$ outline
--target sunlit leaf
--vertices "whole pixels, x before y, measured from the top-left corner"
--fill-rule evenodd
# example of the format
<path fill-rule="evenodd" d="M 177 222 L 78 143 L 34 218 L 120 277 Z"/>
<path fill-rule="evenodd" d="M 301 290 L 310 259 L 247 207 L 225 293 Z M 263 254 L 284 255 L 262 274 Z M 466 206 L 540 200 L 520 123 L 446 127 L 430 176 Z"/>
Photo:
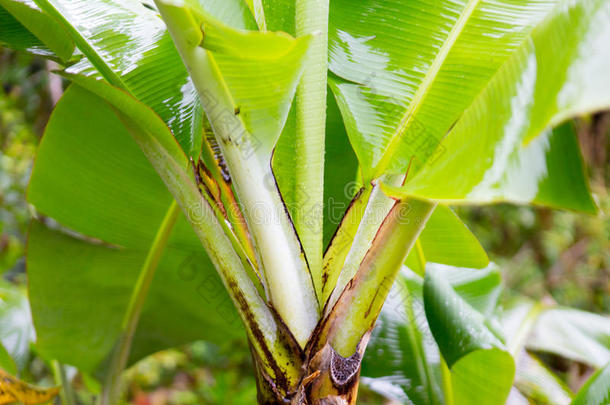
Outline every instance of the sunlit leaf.
<path fill-rule="evenodd" d="M 568 126 L 552 132 L 550 128 L 575 115 L 596 110 L 609 105 L 610 83 L 605 72 L 609 57 L 603 50 L 610 37 L 610 31 L 606 22 L 610 17 L 610 3 L 603 1 L 572 2 L 556 9 L 554 13 L 534 30 L 530 38 L 503 65 L 464 113 L 436 150 L 438 156 L 427 164 L 404 188 L 405 193 L 448 202 L 487 203 L 505 200 L 521 203 L 534 203 L 589 212 L 596 211 L 588 193 L 587 184 L 577 146 Z M 561 47 L 562 52 L 555 52 L 556 47 Z"/>
<path fill-rule="evenodd" d="M 350 138 L 362 166 L 365 178 L 370 179 L 390 170 L 396 173 L 405 173 L 414 155 L 413 168 L 414 172 L 425 163 L 443 137 L 502 64 L 527 38 L 532 30 L 560 1 L 529 0 L 525 1 L 441 1 L 373 0 L 357 2 L 342 0 L 331 2 L 329 37 L 329 67 L 333 75 L 329 80 L 344 117 Z"/>

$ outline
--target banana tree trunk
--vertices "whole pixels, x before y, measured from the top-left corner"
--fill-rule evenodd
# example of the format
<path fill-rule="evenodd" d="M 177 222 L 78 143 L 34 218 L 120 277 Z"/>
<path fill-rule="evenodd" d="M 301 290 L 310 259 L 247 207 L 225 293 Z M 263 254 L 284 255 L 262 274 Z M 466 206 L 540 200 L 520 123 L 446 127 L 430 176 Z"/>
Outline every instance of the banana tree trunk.
<path fill-rule="evenodd" d="M 356 404 L 357 395 L 359 383 L 361 364 L 369 334 L 367 333 L 355 353 L 348 358 L 341 357 L 330 345 L 326 344 L 307 359 L 303 364 L 303 372 L 298 385 L 293 387 L 283 385 L 285 381 L 272 380 L 265 375 L 255 355 L 254 360 L 256 370 L 258 394 L 258 402 L 262 405 L 288 404 L 293 405 L 346 405 Z"/>

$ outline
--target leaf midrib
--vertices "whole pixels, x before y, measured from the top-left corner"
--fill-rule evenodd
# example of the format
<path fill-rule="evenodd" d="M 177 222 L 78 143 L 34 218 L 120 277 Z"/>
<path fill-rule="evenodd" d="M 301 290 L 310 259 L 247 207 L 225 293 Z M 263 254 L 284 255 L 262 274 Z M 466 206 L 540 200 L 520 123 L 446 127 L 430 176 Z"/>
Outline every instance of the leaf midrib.
<path fill-rule="evenodd" d="M 35 3 L 44 11 L 50 14 L 61 21 L 72 35 L 73 39 L 77 46 L 106 80 L 111 84 L 124 90 L 132 93 L 126 84 L 122 79 L 102 57 L 82 34 L 80 30 L 70 22 L 51 0 L 35 0 Z"/>
<path fill-rule="evenodd" d="M 374 171 L 374 178 L 377 178 L 385 173 L 398 149 L 402 137 L 401 136 L 413 121 L 415 115 L 423 103 L 448 55 L 463 31 L 472 14 L 479 4 L 480 0 L 469 0 L 439 51 L 420 85 L 414 95 L 407 109 L 403 115 L 396 131 L 392 134 L 390 142 Z"/>

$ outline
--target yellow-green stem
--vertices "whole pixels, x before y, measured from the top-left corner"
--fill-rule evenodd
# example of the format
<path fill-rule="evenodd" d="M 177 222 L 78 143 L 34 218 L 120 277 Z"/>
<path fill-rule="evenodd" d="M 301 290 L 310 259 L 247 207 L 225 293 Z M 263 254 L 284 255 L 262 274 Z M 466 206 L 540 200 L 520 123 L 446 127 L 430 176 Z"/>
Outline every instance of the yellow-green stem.
<path fill-rule="evenodd" d="M 140 271 L 138 279 L 131 296 L 121 327 L 121 333 L 114 348 L 105 383 L 100 400 L 100 405 L 112 405 L 117 403 L 121 389 L 120 381 L 122 372 L 127 363 L 133 337 L 147 296 L 157 268 L 179 214 L 180 209 L 173 199 L 171 204 L 160 226 Z"/>
<path fill-rule="evenodd" d="M 445 405 L 454 405 L 454 399 L 451 372 L 446 362 L 441 355 L 440 361 L 441 363 L 442 383 L 445 401 Z"/>
<path fill-rule="evenodd" d="M 56 360 L 53 360 L 51 365 L 55 384 L 61 386 L 60 397 L 62 405 L 75 405 L 74 393 L 71 386 L 69 379 L 67 377 L 65 369 L 63 365 Z"/>

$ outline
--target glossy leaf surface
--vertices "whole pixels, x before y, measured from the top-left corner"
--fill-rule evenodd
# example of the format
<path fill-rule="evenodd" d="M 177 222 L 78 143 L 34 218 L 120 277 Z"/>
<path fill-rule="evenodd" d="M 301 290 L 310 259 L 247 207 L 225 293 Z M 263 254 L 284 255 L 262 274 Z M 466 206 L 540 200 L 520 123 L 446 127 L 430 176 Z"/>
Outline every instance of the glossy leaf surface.
<path fill-rule="evenodd" d="M 604 1 L 570 2 L 559 8 L 533 31 L 529 39 L 502 66 L 445 137 L 437 150 L 438 157 L 421 171 L 404 187 L 406 193 L 448 202 L 485 203 L 505 200 L 522 203 L 534 203 L 589 212 L 595 212 L 594 205 L 589 196 L 576 141 L 568 133 L 568 127 L 564 126 L 555 131 L 548 129 L 575 115 L 597 110 L 610 104 L 608 97 L 610 85 L 604 72 L 608 63 L 607 53 L 602 50 L 610 38 L 607 22 L 610 18 L 610 4 Z M 561 47 L 562 52 L 555 52 L 556 47 Z M 568 194 L 559 190 L 572 190 Z"/>
<path fill-rule="evenodd" d="M 411 172 L 418 172 L 397 195 L 409 195 L 438 200 L 447 203 L 487 203 L 499 201 L 528 202 L 590 212 L 596 210 L 589 196 L 575 142 L 564 135 L 553 134 L 546 128 L 560 123 L 570 116 L 602 108 L 609 104 L 606 78 L 602 72 L 608 61 L 600 46 L 607 41 L 608 3 L 603 1 L 583 2 L 500 2 L 436 2 L 425 7 L 423 2 L 364 2 L 361 7 L 336 1 L 331 14 L 330 68 L 333 74 L 331 85 L 342 111 L 351 140 L 367 178 L 376 177 L 388 171 L 405 172 L 412 162 Z M 370 3 L 375 3 L 376 13 L 368 13 Z M 567 188 L 574 190 L 571 194 L 556 192 Z M 395 28 L 395 20 L 405 21 Z M 417 23 L 406 23 L 413 17 Z M 560 46 L 563 52 L 554 52 Z M 573 73 L 587 70 L 586 74 Z"/>
<path fill-rule="evenodd" d="M 138 2 L 109 0 L 37 0 L 42 8 L 49 14 L 55 16 L 69 26 L 74 41 L 87 58 L 67 70 L 71 73 L 96 76 L 100 74 L 113 85 L 123 88 L 155 111 L 167 124 L 187 155 L 196 157 L 200 153 L 202 138 L 202 113 L 196 92 L 162 20 L 157 13 Z"/>
<path fill-rule="evenodd" d="M 329 67 L 334 76 L 331 85 L 341 107 L 351 141 L 362 166 L 365 178 L 377 177 L 388 170 L 397 173 L 404 173 L 414 155 L 414 168 L 420 167 L 431 155 L 442 138 L 506 59 L 525 40 L 532 29 L 559 2 L 538 0 L 530 1 L 409 1 L 403 0 L 381 1 L 372 0 L 355 3 L 348 0 L 331 3 L 329 42 Z"/>

